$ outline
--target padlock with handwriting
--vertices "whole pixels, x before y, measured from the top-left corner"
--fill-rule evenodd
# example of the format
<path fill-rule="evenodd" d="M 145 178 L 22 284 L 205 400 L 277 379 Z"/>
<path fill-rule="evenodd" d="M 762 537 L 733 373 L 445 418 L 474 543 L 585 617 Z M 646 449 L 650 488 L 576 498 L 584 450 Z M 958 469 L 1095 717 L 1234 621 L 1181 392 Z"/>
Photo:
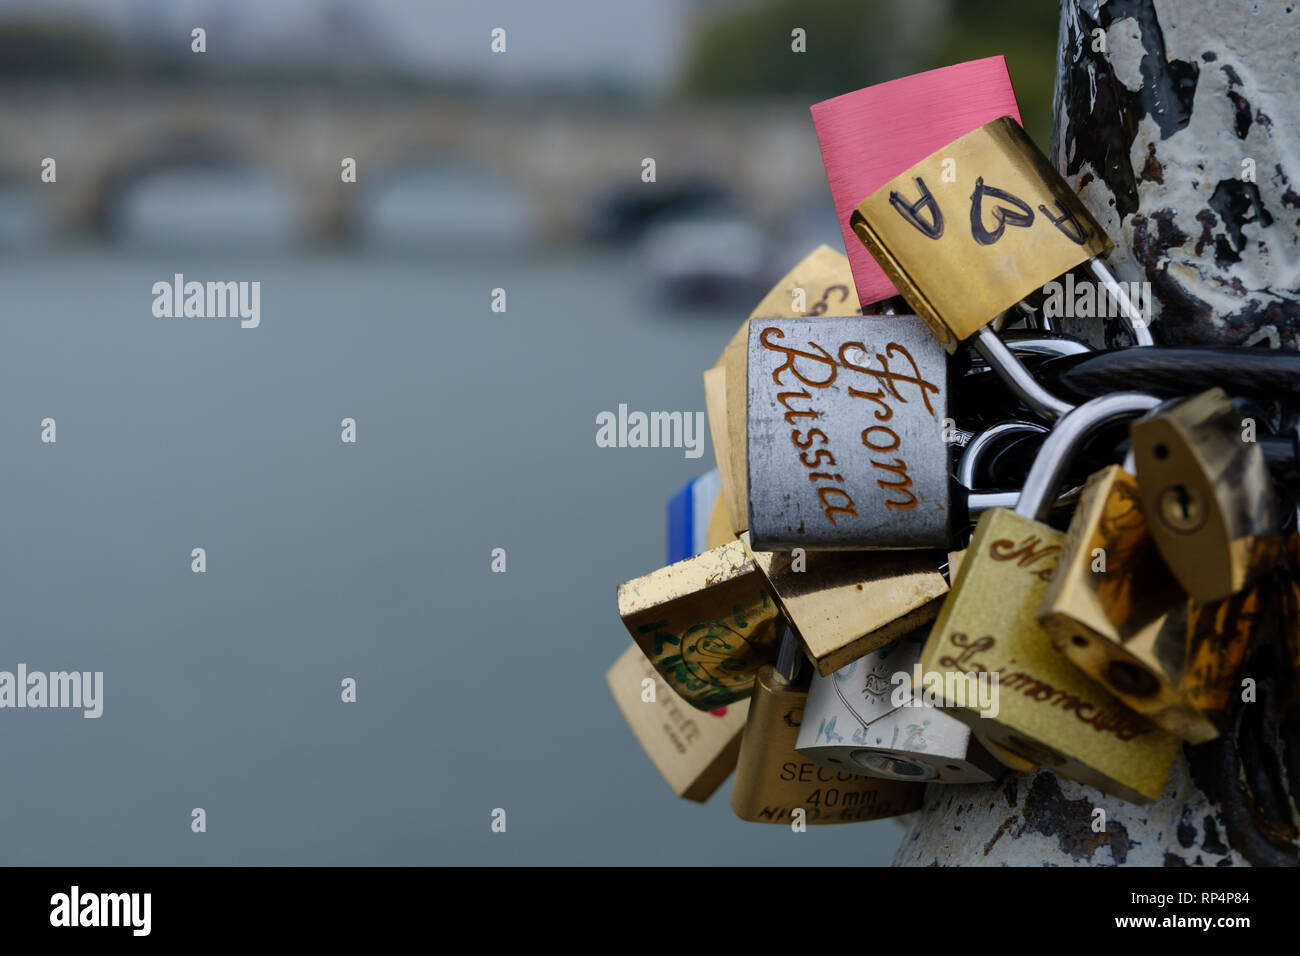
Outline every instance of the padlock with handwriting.
<path fill-rule="evenodd" d="M 946 145 L 875 191 L 858 205 L 851 220 L 853 230 L 907 300 L 950 352 L 1044 284 L 1087 262 L 1102 286 L 1111 294 L 1139 344 L 1152 343 L 1142 316 L 1099 259 L 1113 248 L 1113 242 L 1012 116 L 1005 116 L 984 125 Z"/>
<path fill-rule="evenodd" d="M 823 677 L 932 621 L 949 588 L 942 570 L 942 552 L 895 550 L 765 552 L 751 549 L 749 533 L 739 538 L 760 570 L 791 631 L 802 641 L 807 655 Z M 989 508 L 1015 506 L 1017 491 L 972 491 L 982 458 L 1009 441 L 1047 432 L 1045 427 L 1024 421 L 998 424 L 971 438 L 961 456 L 951 505 L 962 521 Z"/>
<path fill-rule="evenodd" d="M 750 541 L 756 550 L 898 548 L 946 548 L 949 538 L 949 447 L 944 431 L 947 420 L 946 355 L 922 321 L 911 315 L 760 320 L 750 321 L 748 372 L 748 489 Z"/>
<path fill-rule="evenodd" d="M 1158 400 L 1134 393 L 1117 393 L 1087 402 L 1060 420 L 1046 439 L 1026 480 L 1015 510 L 994 509 L 984 513 L 921 657 L 923 679 L 940 683 L 949 713 L 967 722 L 982 739 L 1066 776 L 1138 804 L 1160 794 L 1180 741 L 1126 707 L 1057 652 L 1037 619 L 1042 596 L 1058 562 L 1064 535 L 1041 522 L 1068 457 L 1092 429 L 1152 409 Z M 997 717 L 983 716 L 973 685 L 983 673 L 996 678 Z"/>
<path fill-rule="evenodd" d="M 765 666 L 757 674 L 733 784 L 731 804 L 736 815 L 745 821 L 790 825 L 801 822 L 811 825 L 862 822 L 908 813 L 919 808 L 924 788 L 919 784 L 880 779 L 842 771 L 830 771 L 796 752 L 795 745 L 807 704 L 807 683 L 797 678 L 801 655 L 792 636 L 786 637 L 776 666 Z"/>
<path fill-rule="evenodd" d="M 977 739 L 968 726 L 911 692 L 914 667 L 918 662 L 929 629 L 924 629 L 870 654 L 827 676 L 814 675 L 796 746 L 798 752 L 828 768 L 914 782 L 953 783 L 987 782 L 999 776 L 1004 768 Z"/>
<path fill-rule="evenodd" d="M 619 614 L 635 641 L 672 689 L 696 709 L 708 710 L 749 697 L 758 668 L 774 659 L 779 640 L 777 608 L 768 594 L 762 576 L 742 544 L 736 540 L 618 586 Z"/>
<path fill-rule="evenodd" d="M 1133 424 L 1131 431 L 1141 502 L 1157 547 L 1182 587 L 1197 604 L 1220 600 L 1238 592 L 1272 565 L 1282 548 L 1272 484 L 1264 455 L 1230 398 L 1217 387 L 1163 409 Z"/>
<path fill-rule="evenodd" d="M 806 256 L 775 284 L 733 336 L 714 366 L 704 373 L 706 407 L 715 455 L 733 532 L 738 535 L 748 528 L 747 487 L 747 358 L 750 324 L 753 320 L 856 313 L 856 297 L 848 259 L 828 246 L 822 244 Z"/>
<path fill-rule="evenodd" d="M 1055 647 L 1122 702 L 1166 730 L 1195 745 L 1215 738 L 1237 673 L 1258 623 L 1260 595 L 1254 590 L 1198 608 L 1192 604 L 1164 563 L 1151 535 L 1142 507 L 1136 478 L 1119 466 L 1109 466 L 1090 477 L 1063 545 L 1060 562 L 1040 605 L 1039 621 L 1051 636 Z"/>
<path fill-rule="evenodd" d="M 748 709 L 748 700 L 742 700 L 705 713 L 691 707 L 669 687 L 634 643 L 628 647 L 607 673 L 606 680 L 619 709 L 647 755 L 675 793 L 686 800 L 705 802 L 735 768 Z"/>

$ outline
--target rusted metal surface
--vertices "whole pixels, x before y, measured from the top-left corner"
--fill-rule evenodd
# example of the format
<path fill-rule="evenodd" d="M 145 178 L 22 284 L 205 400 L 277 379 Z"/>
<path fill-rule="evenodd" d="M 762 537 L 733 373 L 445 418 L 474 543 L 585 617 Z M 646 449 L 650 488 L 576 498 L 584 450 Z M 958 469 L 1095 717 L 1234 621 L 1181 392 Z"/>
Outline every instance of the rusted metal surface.
<path fill-rule="evenodd" d="M 1205 0 L 1063 0 L 1052 159 L 1119 246 L 1109 259 L 1119 280 L 1151 283 L 1157 343 L 1300 346 L 1300 0 L 1225 3 Z M 1300 862 L 1300 699 L 1288 681 L 1275 623 L 1251 651 L 1242 673 L 1256 679 L 1255 701 L 1233 703 L 1228 734 L 1211 743 L 1182 750 L 1159 799 L 1145 807 L 1128 804 L 1045 771 L 1007 774 L 996 784 L 928 787 L 923 808 L 914 816 L 894 865 L 1097 865 L 1186 866 L 1295 865 Z M 1098 323 L 1072 327 L 1100 345 Z"/>

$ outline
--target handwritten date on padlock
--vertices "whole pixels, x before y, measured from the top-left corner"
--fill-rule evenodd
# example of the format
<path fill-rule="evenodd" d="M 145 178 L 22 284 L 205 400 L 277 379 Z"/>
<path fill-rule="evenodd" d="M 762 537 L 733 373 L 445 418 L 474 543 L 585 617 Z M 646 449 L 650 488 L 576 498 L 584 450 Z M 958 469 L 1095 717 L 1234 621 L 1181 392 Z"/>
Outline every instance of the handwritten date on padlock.
<path fill-rule="evenodd" d="M 750 528 L 757 550 L 786 550 L 790 548 L 925 547 L 947 542 L 947 451 L 939 428 L 946 415 L 945 365 L 942 351 L 915 316 L 781 320 L 751 324 L 748 412 Z"/>

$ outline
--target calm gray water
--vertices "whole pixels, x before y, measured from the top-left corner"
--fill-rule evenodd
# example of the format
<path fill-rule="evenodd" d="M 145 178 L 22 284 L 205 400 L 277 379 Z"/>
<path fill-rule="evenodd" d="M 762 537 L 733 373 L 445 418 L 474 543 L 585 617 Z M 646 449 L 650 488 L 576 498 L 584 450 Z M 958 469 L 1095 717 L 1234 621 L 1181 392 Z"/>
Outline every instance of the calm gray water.
<path fill-rule="evenodd" d="M 640 750 L 608 694 L 603 673 L 630 641 L 616 614 L 615 585 L 664 563 L 666 497 L 713 462 L 671 449 L 598 449 L 595 415 L 605 409 L 703 410 L 700 375 L 732 333 L 740 315 L 666 313 L 646 303 L 630 259 L 356 253 L 244 255 L 105 247 L 21 254 L 0 264 L 5 303 L 0 369 L 0 433 L 5 445 L 0 669 L 104 671 L 105 711 L 98 721 L 67 710 L 0 710 L 0 749 L 5 763 L 0 862 L 14 864 L 885 863 L 903 832 L 891 821 L 802 832 L 738 822 L 728 807 L 729 783 L 704 807 L 676 800 Z M 261 327 L 243 330 L 233 319 L 155 319 L 150 286 L 179 272 L 194 280 L 261 280 Z M 357 419 L 358 444 L 340 443 L 341 418 Z M 357 679 L 357 704 L 339 702 L 342 678 Z M 508 312 L 490 312 L 490 289 L 507 289 Z M 57 444 L 40 443 L 40 421 L 57 419 Z M 191 548 L 207 549 L 207 573 L 191 573 Z M 508 572 L 490 573 L 492 548 L 506 548 Z M 207 833 L 191 833 L 192 808 L 207 810 Z M 507 810 L 507 833 L 491 833 L 491 811 Z"/>

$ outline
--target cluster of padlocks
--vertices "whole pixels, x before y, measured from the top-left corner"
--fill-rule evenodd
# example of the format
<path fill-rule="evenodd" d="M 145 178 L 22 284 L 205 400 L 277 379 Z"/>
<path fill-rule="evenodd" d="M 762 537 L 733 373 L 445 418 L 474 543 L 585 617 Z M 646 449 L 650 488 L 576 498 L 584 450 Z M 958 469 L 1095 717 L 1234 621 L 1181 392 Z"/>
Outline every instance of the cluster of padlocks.
<path fill-rule="evenodd" d="M 1108 235 L 1021 128 L 1000 57 L 873 87 L 812 108 L 849 257 L 822 245 L 794 267 L 759 304 L 703 378 L 718 471 L 685 487 L 672 503 L 674 563 L 618 587 L 619 614 L 635 642 L 607 675 L 615 697 L 638 738 L 678 795 L 703 801 L 736 769 L 731 806 L 745 820 L 783 824 L 856 822 L 906 813 L 919 807 L 924 785 L 991 781 L 1003 772 L 1045 768 L 1134 804 L 1159 797 L 1181 744 L 1200 745 L 1225 733 L 1252 641 L 1275 641 L 1277 665 L 1294 685 L 1298 648 L 1293 490 L 1274 473 L 1295 460 L 1294 420 L 1257 352 L 1155 348 L 1142 314 L 1104 266 Z M 1106 341 L 1130 347 L 1098 351 L 1059 330 L 1033 301 L 1043 285 L 1075 271 L 1116 306 Z"/>

